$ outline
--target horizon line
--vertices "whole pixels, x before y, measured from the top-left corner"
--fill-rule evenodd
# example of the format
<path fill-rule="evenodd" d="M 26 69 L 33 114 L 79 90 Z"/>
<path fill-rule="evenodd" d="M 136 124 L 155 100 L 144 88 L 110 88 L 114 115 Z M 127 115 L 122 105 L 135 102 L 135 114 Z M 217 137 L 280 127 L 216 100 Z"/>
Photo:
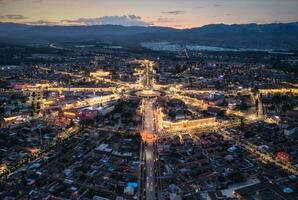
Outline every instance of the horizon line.
<path fill-rule="evenodd" d="M 0 20 L 0 24 L 15 24 L 33 26 L 39 26 L 52 27 L 56 26 L 65 27 L 83 27 L 102 26 L 112 26 L 131 27 L 145 27 L 143 28 L 150 27 L 155 27 L 168 28 L 181 30 L 186 29 L 200 28 L 205 26 L 214 25 L 224 25 L 228 26 L 239 25 L 254 25 L 252 24 L 259 25 L 279 24 L 287 24 L 298 23 L 298 20 L 294 20 L 296 21 L 282 22 L 276 22 L 260 23 L 256 22 L 246 23 L 214 23 L 206 24 L 201 26 L 185 27 L 180 27 L 182 28 L 171 26 L 165 26 L 151 25 L 145 26 L 137 25 L 133 25 L 113 24 L 95 24 L 89 25 L 91 24 L 32 24 L 28 23 L 8 22 L 1 22 Z"/>

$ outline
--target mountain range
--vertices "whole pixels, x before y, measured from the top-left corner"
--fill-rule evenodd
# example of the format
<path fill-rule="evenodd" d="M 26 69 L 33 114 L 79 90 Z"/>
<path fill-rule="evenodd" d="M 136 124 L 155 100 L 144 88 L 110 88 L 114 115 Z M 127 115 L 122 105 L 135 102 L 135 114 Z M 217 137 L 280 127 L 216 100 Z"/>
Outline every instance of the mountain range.
<path fill-rule="evenodd" d="M 195 28 L 185 29 L 178 29 L 166 27 L 147 26 L 149 27 L 133 26 L 129 27 L 118 25 L 105 25 L 83 26 L 41 26 L 12 23 L 0 23 L 0 42 L 17 42 L 40 41 L 46 41 L 50 42 L 57 41 L 69 41 L 96 40 L 106 43 L 129 44 L 139 44 L 143 42 L 184 42 L 188 44 L 197 44 L 202 45 L 223 47 L 246 48 L 264 49 L 287 50 L 298 50 L 298 21 L 291 23 L 254 24 L 235 24 L 231 25 L 219 24 L 213 24 Z"/>

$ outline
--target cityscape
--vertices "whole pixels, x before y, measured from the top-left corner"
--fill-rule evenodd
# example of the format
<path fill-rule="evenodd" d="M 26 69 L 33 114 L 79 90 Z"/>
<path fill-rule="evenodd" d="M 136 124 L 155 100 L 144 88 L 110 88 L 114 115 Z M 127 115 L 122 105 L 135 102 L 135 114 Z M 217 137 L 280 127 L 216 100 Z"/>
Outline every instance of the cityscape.
<path fill-rule="evenodd" d="M 298 22 L 292 21 L 258 23 L 242 22 L 229 23 L 229 14 L 216 24 L 207 25 L 203 22 L 194 26 L 192 20 L 186 21 L 183 27 L 173 25 L 171 20 L 166 24 L 144 21 L 145 17 L 136 15 L 118 16 L 119 23 L 103 22 L 104 15 L 98 19 L 88 18 L 93 24 L 82 24 L 85 19 L 43 23 L 48 13 L 36 24 L 25 20 L 34 19 L 35 15 L 24 17 L 22 13 L 34 12 L 20 1 L 0 0 L 0 84 L 0 199 L 6 200 L 27 199 L 58 200 L 185 200 L 298 200 Z M 205 9 L 212 11 L 211 6 L 217 9 L 230 5 L 231 0 L 221 3 L 200 1 Z M 181 7 L 186 10 L 162 10 L 157 14 L 177 16 L 188 14 L 186 7 Z M 47 1 L 28 1 L 28 5 L 46 7 Z M 286 0 L 284 5 L 291 11 L 293 4 L 298 10 L 298 2 Z M 184 3 L 188 6 L 203 9 L 192 0 Z M 277 2 L 264 0 L 276 10 Z M 172 6 L 180 6 L 181 0 L 173 0 Z M 143 8 L 150 4 L 139 1 Z M 298 21 L 297 13 L 290 16 Z M 116 1 L 110 1 L 118 8 Z M 240 14 L 239 19 L 247 19 Z M 157 8 L 153 0 L 152 7 Z M 142 8 L 130 6 L 135 9 Z"/>

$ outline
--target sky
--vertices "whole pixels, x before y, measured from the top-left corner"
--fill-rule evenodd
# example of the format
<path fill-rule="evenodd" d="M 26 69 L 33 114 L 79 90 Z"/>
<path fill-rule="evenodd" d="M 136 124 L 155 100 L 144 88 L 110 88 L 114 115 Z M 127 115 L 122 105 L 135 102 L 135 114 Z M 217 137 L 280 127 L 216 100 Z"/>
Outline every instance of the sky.
<path fill-rule="evenodd" d="M 7 22 L 24 23 L 34 25 L 89 25 L 112 24 L 118 24 L 128 26 L 165 26 L 177 28 L 187 28 L 198 27 L 209 24 L 220 24 L 218 23 L 231 24 L 258 23 L 260 24 L 276 22 L 294 22 L 298 21 L 298 0 L 0 0 L 0 22 Z"/>

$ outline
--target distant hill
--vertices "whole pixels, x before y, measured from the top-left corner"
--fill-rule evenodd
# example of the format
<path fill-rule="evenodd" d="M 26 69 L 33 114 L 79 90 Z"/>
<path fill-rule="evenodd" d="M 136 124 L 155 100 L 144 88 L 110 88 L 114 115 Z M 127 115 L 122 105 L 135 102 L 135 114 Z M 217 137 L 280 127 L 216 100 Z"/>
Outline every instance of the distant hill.
<path fill-rule="evenodd" d="M 93 40 L 98 40 L 103 42 L 107 42 L 125 44 L 125 43 L 138 44 L 142 42 L 177 41 L 195 44 L 215 46 L 226 47 L 269 49 L 275 49 L 298 50 L 298 22 L 293 23 L 255 24 L 236 24 L 232 25 L 218 24 L 207 25 L 202 27 L 187 29 L 178 29 L 163 27 L 142 27 L 136 26 L 128 27 L 117 25 L 76 26 L 34 26 L 22 24 L 10 23 L 0 23 L 0 42 L 17 41 L 15 42 L 26 41 L 70 41 Z"/>

